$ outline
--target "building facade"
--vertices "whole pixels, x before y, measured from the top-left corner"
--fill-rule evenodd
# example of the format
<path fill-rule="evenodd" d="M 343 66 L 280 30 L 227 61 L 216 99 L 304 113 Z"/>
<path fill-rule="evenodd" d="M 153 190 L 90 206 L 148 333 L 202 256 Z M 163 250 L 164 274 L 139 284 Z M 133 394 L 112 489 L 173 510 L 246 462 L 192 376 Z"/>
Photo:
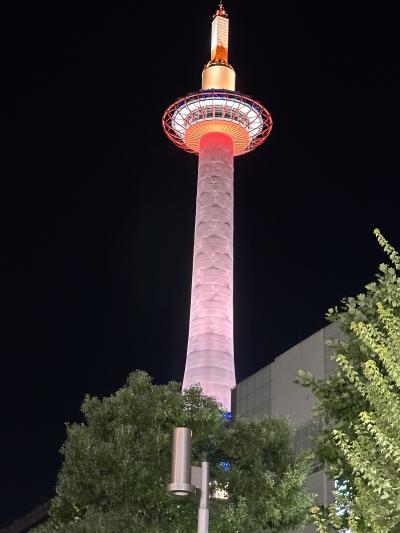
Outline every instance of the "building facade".
<path fill-rule="evenodd" d="M 294 383 L 298 370 L 310 371 L 318 378 L 322 378 L 332 373 L 335 367 L 335 363 L 331 358 L 332 349 L 327 346 L 326 341 L 330 338 L 341 337 L 340 332 L 335 324 L 330 324 L 292 347 L 280 355 L 271 363 L 239 383 L 232 392 L 232 411 L 235 417 L 250 419 L 265 417 L 288 417 L 295 427 L 294 445 L 297 450 L 312 447 L 313 436 L 323 427 L 321 421 L 316 418 L 314 412 L 315 399 L 311 391 Z M 321 464 L 315 463 L 306 484 L 311 492 L 315 493 L 320 504 L 328 505 L 332 500 L 333 481 L 327 477 Z M 315 531 L 311 526 L 301 531 L 310 532 Z"/>

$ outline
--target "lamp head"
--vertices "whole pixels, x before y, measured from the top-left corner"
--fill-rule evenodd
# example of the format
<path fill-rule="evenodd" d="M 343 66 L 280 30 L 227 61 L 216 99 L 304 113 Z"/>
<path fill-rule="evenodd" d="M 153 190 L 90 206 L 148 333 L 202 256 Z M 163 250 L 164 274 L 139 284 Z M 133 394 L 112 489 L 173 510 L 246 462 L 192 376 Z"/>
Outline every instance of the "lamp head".
<path fill-rule="evenodd" d="M 184 496 L 195 493 L 195 488 L 191 482 L 191 463 L 192 459 L 191 448 L 191 438 L 192 436 L 190 428 L 179 427 L 174 429 L 173 433 L 172 452 L 171 482 L 167 486 L 167 493 L 171 495 Z"/>

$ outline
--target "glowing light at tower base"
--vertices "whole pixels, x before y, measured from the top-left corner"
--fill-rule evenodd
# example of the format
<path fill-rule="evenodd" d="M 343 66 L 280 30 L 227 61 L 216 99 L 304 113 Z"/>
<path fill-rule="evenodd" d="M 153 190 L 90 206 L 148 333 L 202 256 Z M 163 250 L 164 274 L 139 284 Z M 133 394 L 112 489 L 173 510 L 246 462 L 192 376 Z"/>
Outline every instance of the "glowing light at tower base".
<path fill-rule="evenodd" d="M 188 348 L 183 388 L 187 388 L 196 383 L 201 385 L 204 393 L 217 399 L 226 410 L 230 411 L 231 399 L 231 390 L 235 385 L 233 337 L 233 182 L 233 142 L 230 136 L 220 133 L 209 133 L 202 137 L 200 143 L 193 266 Z"/>

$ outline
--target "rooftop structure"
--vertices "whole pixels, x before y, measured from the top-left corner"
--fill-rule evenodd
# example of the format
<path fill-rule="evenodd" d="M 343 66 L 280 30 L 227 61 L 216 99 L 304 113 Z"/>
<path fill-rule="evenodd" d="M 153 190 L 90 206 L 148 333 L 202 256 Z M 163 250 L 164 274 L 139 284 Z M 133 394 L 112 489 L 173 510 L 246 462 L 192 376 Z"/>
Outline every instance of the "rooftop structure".
<path fill-rule="evenodd" d="M 211 51 L 210 61 L 203 68 L 201 89 L 177 100 L 165 111 L 162 122 L 165 133 L 177 147 L 199 155 L 197 198 L 188 347 L 183 384 L 184 389 L 196 383 L 200 384 L 205 394 L 216 398 L 226 410 L 231 411 L 231 389 L 236 385 L 235 376 L 233 334 L 233 207 L 234 203 L 233 184 L 234 157 L 252 151 L 265 141 L 272 128 L 272 117 L 261 103 L 236 91 L 236 73 L 228 61 L 229 17 L 221 2 L 212 20 Z"/>

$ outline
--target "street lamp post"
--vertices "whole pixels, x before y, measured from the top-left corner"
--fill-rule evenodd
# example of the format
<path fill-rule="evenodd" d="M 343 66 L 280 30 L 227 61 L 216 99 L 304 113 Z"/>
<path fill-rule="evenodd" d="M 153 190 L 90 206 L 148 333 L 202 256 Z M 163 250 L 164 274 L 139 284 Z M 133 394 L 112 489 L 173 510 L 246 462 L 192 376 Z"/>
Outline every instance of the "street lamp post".
<path fill-rule="evenodd" d="M 209 491 L 210 475 L 209 464 L 206 460 L 201 463 L 201 467 L 191 465 L 192 456 L 191 451 L 191 432 L 190 428 L 180 427 L 173 430 L 171 477 L 171 482 L 167 486 L 167 493 L 172 495 L 181 496 L 186 496 L 196 493 L 200 494 L 198 514 L 198 533 L 208 533 L 209 527 Z"/>
<path fill-rule="evenodd" d="M 209 462 L 201 462 L 201 480 L 200 497 L 198 513 L 198 533 L 208 533 L 209 525 L 209 481 L 210 483 Z M 194 468 L 199 468 L 197 467 L 191 467 Z"/>

